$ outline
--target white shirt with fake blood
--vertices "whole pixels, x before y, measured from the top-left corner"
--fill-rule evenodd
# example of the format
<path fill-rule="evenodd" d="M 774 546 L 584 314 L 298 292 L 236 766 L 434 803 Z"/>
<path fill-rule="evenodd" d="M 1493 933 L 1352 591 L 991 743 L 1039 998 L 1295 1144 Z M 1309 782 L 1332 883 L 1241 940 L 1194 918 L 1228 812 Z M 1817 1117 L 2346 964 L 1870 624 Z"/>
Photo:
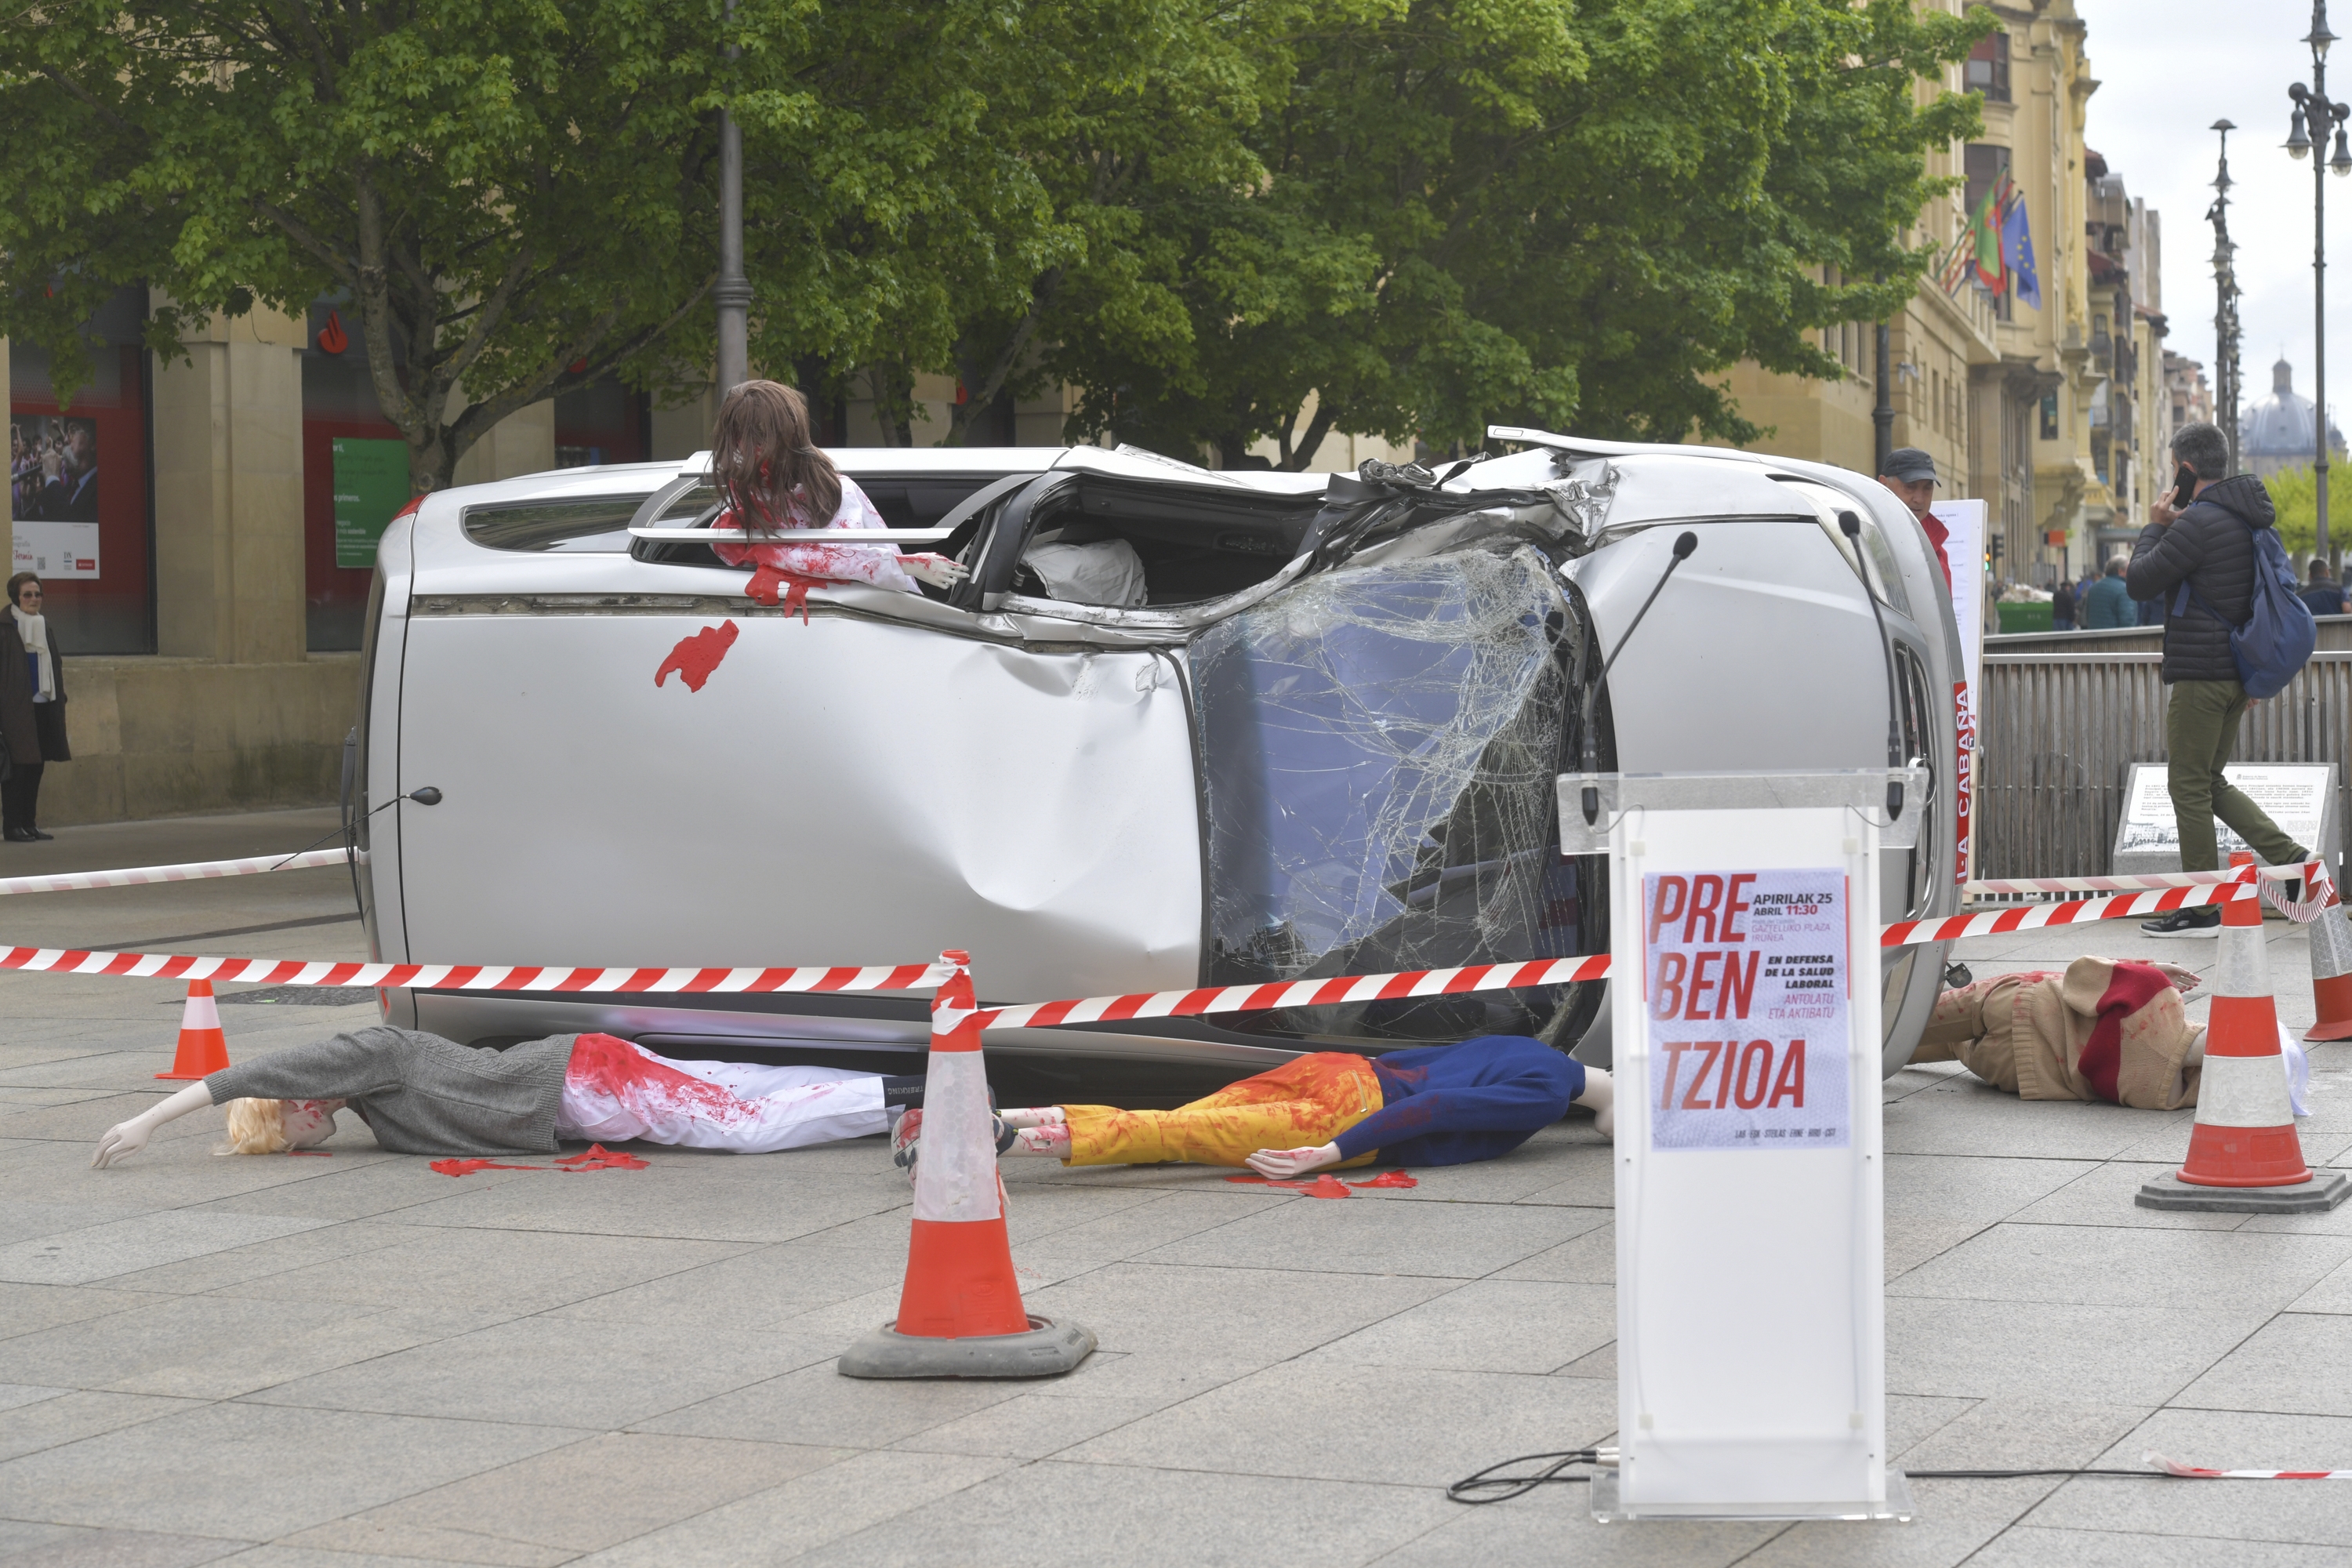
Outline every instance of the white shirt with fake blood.
<path fill-rule="evenodd" d="M 661 1144 L 753 1153 L 814 1145 L 883 1132 L 889 1126 L 879 1077 L 830 1068 L 670 1060 L 610 1037 L 583 1036 L 565 1077 L 555 1128 L 559 1139 L 611 1142 L 639 1139 Z"/>
<path fill-rule="evenodd" d="M 919 595 L 920 587 L 901 567 L 897 546 L 885 542 L 862 547 L 804 542 L 745 544 L 716 543 L 711 548 L 722 562 L 734 566 L 750 562 L 822 580 L 863 582 L 887 589 Z M 863 531 L 885 529 L 888 525 L 860 488 L 845 475 L 841 477 L 842 500 L 832 518 L 820 525 L 809 518 L 805 490 L 796 488 L 786 503 L 786 515 L 773 525 L 781 529 Z M 740 526 L 731 509 L 717 518 L 715 526 L 728 529 Z"/>

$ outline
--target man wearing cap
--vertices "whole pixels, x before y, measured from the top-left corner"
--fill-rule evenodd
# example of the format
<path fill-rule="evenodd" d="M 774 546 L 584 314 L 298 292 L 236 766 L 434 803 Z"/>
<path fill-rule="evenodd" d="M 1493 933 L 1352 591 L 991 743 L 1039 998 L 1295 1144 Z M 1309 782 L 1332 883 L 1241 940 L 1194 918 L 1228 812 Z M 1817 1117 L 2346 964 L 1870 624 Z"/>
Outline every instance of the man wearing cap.
<path fill-rule="evenodd" d="M 1938 481 L 1932 456 L 1918 447 L 1904 447 L 1892 450 L 1878 478 L 1882 484 L 1904 501 L 1927 531 L 1949 589 L 1952 584 L 1951 566 L 1945 552 L 1949 531 L 1930 510 Z"/>

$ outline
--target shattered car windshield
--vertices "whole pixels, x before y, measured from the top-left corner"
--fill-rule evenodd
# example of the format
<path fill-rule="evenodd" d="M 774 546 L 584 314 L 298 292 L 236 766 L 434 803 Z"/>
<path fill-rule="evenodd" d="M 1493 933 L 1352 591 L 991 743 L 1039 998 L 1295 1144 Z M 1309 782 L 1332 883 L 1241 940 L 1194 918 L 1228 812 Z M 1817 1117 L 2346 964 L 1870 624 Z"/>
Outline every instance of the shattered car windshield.
<path fill-rule="evenodd" d="M 1601 950 L 1601 901 L 1582 864 L 1560 857 L 1552 789 L 1570 731 L 1571 608 L 1538 549 L 1480 549 L 1328 572 L 1207 629 L 1192 645 L 1209 831 L 1209 983 L 1229 984 L 1556 957 Z M 1566 1030 L 1575 987 L 1246 1014 L 1244 1026 L 1276 1033 L 1402 1040 L 1455 1039 L 1483 1031 L 1554 1036 Z"/>

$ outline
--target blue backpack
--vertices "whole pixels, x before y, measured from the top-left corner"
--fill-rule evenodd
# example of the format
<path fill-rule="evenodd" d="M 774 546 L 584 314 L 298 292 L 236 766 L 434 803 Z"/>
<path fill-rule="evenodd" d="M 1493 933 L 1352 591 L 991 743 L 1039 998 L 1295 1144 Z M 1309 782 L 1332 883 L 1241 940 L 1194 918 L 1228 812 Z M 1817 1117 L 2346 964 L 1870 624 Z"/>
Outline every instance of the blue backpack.
<path fill-rule="evenodd" d="M 2315 647 L 2316 626 L 2312 610 L 2299 596 L 2296 578 L 2274 528 L 2256 529 L 2239 519 L 2252 537 L 2255 568 L 2248 621 L 2231 627 L 2231 647 L 2245 693 L 2251 699 L 2266 699 L 2283 689 L 2307 661 Z M 2175 598 L 2174 614 L 2183 615 L 2191 597 L 2214 620 L 2230 623 L 2185 580 Z"/>

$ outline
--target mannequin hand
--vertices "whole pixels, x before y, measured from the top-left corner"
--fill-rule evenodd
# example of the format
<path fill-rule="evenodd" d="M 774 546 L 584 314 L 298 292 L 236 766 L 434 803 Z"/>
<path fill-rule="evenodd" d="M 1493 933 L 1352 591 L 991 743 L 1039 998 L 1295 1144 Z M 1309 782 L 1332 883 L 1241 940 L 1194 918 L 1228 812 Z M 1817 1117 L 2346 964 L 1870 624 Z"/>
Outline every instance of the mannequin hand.
<path fill-rule="evenodd" d="M 900 556 L 900 567 L 918 581 L 942 590 L 950 588 L 969 576 L 969 569 L 962 563 L 935 553 L 919 553 Z"/>
<path fill-rule="evenodd" d="M 2201 977 L 2192 971 L 2173 964 L 2158 963 L 2154 966 L 2159 970 L 2177 990 L 2185 994 L 2197 989 L 2201 984 Z"/>
<path fill-rule="evenodd" d="M 1319 1146 L 1280 1150 L 1261 1150 L 1248 1156 L 1247 1163 L 1254 1171 L 1270 1179 L 1290 1179 L 1339 1163 L 1342 1157 L 1334 1142 Z"/>
<path fill-rule="evenodd" d="M 101 1136 L 91 1162 L 92 1169 L 102 1169 L 122 1161 L 145 1148 L 153 1129 L 143 1116 L 117 1124 Z"/>

